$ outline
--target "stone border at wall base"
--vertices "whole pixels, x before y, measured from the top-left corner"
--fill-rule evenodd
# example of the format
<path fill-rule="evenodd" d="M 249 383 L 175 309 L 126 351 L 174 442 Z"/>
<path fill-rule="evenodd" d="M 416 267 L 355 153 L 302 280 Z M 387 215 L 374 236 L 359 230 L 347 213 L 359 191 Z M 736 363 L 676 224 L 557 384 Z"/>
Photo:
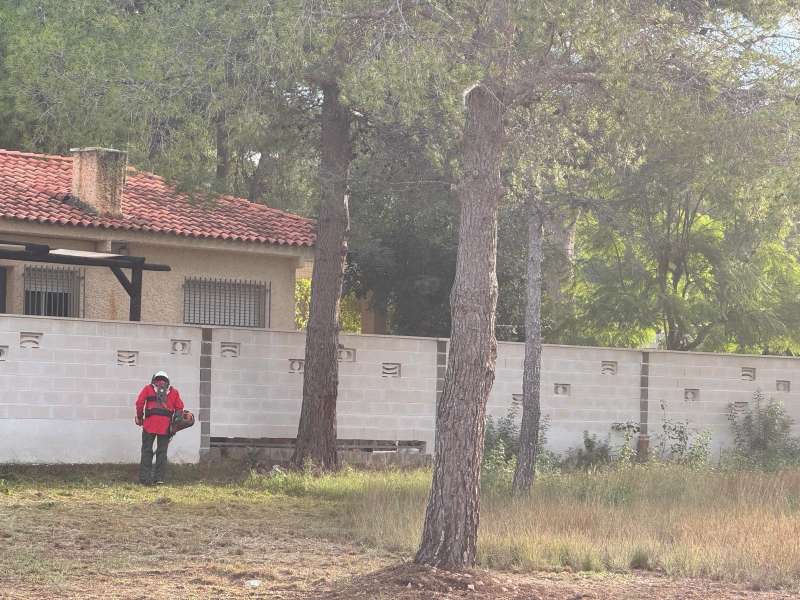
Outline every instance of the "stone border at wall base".
<path fill-rule="evenodd" d="M 231 463 L 249 465 L 254 468 L 270 468 L 274 465 L 285 465 L 290 462 L 293 450 L 289 448 L 224 447 L 212 447 L 207 455 L 203 458 L 203 462 L 210 464 Z M 387 469 L 391 468 L 412 469 L 432 466 L 432 455 L 415 452 L 370 452 L 347 450 L 340 450 L 338 453 L 340 464 L 369 469 Z"/>

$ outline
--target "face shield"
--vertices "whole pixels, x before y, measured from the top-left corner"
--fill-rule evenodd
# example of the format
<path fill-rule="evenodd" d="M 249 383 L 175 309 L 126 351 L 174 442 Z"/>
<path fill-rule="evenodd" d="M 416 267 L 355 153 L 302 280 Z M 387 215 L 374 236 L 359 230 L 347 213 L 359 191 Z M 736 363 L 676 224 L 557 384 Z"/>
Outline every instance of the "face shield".
<path fill-rule="evenodd" d="M 158 402 L 162 404 L 166 402 L 166 398 L 169 387 L 168 381 L 162 378 L 156 378 L 153 383 L 155 389 Z"/>

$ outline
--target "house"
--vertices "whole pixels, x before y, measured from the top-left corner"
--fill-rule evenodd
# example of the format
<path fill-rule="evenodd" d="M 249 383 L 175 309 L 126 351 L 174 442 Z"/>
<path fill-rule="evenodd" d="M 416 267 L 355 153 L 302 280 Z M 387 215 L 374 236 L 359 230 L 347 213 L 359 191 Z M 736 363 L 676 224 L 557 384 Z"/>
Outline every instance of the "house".
<path fill-rule="evenodd" d="M 144 257 L 147 262 L 169 266 L 169 271 L 144 271 L 141 286 L 141 320 L 160 323 L 232 326 L 294 330 L 294 291 L 296 270 L 312 258 L 314 221 L 232 196 L 197 198 L 180 192 L 161 177 L 127 166 L 126 152 L 97 148 L 74 149 L 69 157 L 0 150 L 0 242 L 20 242 L 58 250 L 59 255 L 122 260 L 126 257 Z M 71 317 L 104 320 L 128 320 L 131 293 L 113 269 L 84 266 L 92 261 L 84 258 L 82 266 L 0 259 L 0 313 Z"/>

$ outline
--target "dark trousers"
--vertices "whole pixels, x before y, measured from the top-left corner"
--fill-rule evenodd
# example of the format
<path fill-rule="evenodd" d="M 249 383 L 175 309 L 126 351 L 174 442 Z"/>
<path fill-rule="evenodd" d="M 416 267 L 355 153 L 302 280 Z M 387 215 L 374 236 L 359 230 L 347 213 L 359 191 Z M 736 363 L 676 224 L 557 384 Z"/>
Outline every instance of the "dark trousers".
<path fill-rule="evenodd" d="M 149 433 L 143 430 L 142 433 L 142 440 L 140 470 L 139 479 L 141 483 L 150 483 L 160 481 L 164 481 L 167 461 L 167 450 L 170 439 L 170 435 L 160 435 Z M 153 444 L 157 438 L 157 444 L 155 465 L 153 465 Z"/>

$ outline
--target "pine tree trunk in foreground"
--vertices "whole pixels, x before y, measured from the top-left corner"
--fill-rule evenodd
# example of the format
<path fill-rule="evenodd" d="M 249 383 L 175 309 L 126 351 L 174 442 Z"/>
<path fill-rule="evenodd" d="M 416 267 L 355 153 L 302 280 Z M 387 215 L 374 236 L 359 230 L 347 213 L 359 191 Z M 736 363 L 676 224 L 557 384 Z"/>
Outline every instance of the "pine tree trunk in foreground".
<path fill-rule="evenodd" d="M 503 126 L 503 105 L 494 92 L 478 85 L 466 95 L 466 120 L 463 147 L 463 175 L 457 190 L 461 208 L 456 274 L 451 295 L 452 328 L 448 362 L 443 392 L 437 407 L 434 471 L 421 544 L 415 560 L 419 563 L 448 568 L 474 566 L 479 518 L 480 471 L 482 462 L 486 404 L 494 379 L 497 348 L 495 336 L 495 312 L 497 297 L 496 261 L 497 206 L 503 194 L 500 171 L 505 133 Z"/>
<path fill-rule="evenodd" d="M 525 322 L 526 338 L 523 381 L 522 423 L 520 433 L 520 444 L 512 486 L 512 495 L 521 496 L 529 494 L 535 477 L 535 468 L 539 447 L 540 401 L 540 380 L 542 347 L 541 324 L 542 272 L 543 252 L 543 222 L 541 208 L 534 197 L 529 200 L 528 215 L 529 223 L 527 277 L 527 302 Z"/>
<path fill-rule="evenodd" d="M 338 469 L 338 458 L 336 450 L 336 408 L 338 388 L 338 353 L 339 307 L 341 297 L 349 227 L 347 182 L 352 153 L 349 112 L 340 102 L 338 85 L 331 83 L 322 86 L 323 94 L 320 153 L 320 204 L 311 288 L 311 296 L 306 338 L 302 406 L 297 438 L 291 466 L 300 469 L 309 459 L 318 469 L 333 470 Z"/>

